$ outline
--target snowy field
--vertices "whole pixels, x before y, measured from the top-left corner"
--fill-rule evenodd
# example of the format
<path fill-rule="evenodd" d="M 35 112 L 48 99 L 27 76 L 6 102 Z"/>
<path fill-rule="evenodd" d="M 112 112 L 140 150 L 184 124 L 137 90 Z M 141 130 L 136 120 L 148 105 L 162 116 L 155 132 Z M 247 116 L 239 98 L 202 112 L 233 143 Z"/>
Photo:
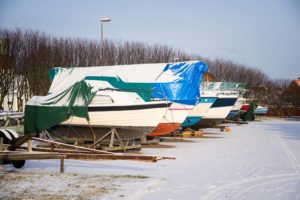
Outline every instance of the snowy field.
<path fill-rule="evenodd" d="M 128 161 L 97 161 L 87 162 L 71 160 L 65 160 L 65 174 L 59 174 L 59 161 L 54 160 L 34 161 L 27 161 L 24 168 L 17 170 L 9 165 L 5 166 L 5 173 L 0 176 L 1 186 L 7 178 L 12 187 L 0 187 L 0 197 L 14 188 L 18 188 L 28 186 L 26 190 L 37 190 L 29 192 L 38 194 L 39 199 L 45 194 L 59 192 L 61 197 L 76 199 L 126 199 L 130 200 L 139 199 L 145 200 L 198 199 L 208 200 L 213 199 L 281 199 L 300 199 L 300 121 L 289 121 L 276 119 L 260 121 L 238 126 L 230 123 L 231 132 L 227 133 L 215 129 L 205 130 L 205 138 L 198 138 L 188 139 L 184 142 L 165 142 L 160 144 L 167 145 L 168 148 L 143 148 L 141 153 L 147 155 L 156 155 L 176 157 L 176 160 L 166 160 L 155 163 L 148 163 Z M 27 179 L 25 178 L 39 173 L 39 177 Z M 94 191 L 100 187 L 99 193 Z M 37 191 L 40 185 L 41 190 Z M 72 196 L 68 196 L 71 192 Z"/>

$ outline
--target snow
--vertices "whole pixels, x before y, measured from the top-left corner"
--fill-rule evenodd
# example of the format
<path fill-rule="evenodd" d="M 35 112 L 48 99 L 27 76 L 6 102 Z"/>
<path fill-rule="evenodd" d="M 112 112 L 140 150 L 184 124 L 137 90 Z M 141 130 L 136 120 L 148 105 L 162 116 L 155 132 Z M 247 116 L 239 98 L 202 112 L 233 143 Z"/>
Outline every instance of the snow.
<path fill-rule="evenodd" d="M 183 142 L 163 142 L 164 145 L 170 145 L 175 148 L 143 148 L 141 153 L 145 155 L 156 155 L 176 157 L 176 160 L 165 160 L 154 163 L 147 163 L 131 161 L 95 161 L 89 162 L 70 160 L 65 160 L 65 172 L 71 174 L 77 174 L 89 176 L 94 175 L 112 175 L 116 176 L 129 175 L 147 176 L 146 180 L 124 181 L 125 186 L 120 186 L 120 190 L 111 193 L 100 199 L 140 199 L 147 200 L 158 199 L 201 199 L 205 200 L 214 199 L 300 199 L 300 121 L 291 121 L 276 119 L 264 119 L 262 120 L 243 125 L 228 124 L 232 132 L 221 132 L 217 129 L 204 130 L 205 134 L 203 138 L 190 138 Z M 59 161 L 53 160 L 42 161 L 28 161 L 23 169 L 15 170 L 24 173 L 54 173 L 59 171 Z M 13 170 L 11 166 L 7 165 L 5 170 Z"/>

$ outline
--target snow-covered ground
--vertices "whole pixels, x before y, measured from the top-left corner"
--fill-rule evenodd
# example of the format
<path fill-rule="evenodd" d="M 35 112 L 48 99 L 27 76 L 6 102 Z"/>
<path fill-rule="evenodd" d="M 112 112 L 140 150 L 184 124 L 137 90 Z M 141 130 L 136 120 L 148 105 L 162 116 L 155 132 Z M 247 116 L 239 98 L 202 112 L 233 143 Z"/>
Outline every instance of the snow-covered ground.
<path fill-rule="evenodd" d="M 88 175 L 87 178 L 93 175 L 112 175 L 125 177 L 129 175 L 139 177 L 148 177 L 141 180 L 131 181 L 122 178 L 123 183 L 117 182 L 121 188 L 98 198 L 101 199 L 141 199 L 145 200 L 174 199 L 201 199 L 205 200 L 212 199 L 293 199 L 300 199 L 300 121 L 290 121 L 275 119 L 271 120 L 267 119 L 260 122 L 252 122 L 241 126 L 230 124 L 231 132 L 221 132 L 217 129 L 205 130 L 205 137 L 189 139 L 185 142 L 161 143 L 172 147 L 168 148 L 144 148 L 141 153 L 147 155 L 156 155 L 176 157 L 176 160 L 166 160 L 155 163 L 148 163 L 128 161 L 97 161 L 89 162 L 70 160 L 65 160 L 65 170 L 66 174 Z M 43 161 L 28 161 L 23 169 L 16 170 L 9 165 L 5 166 L 6 171 L 14 170 L 24 173 L 59 173 L 59 161 L 53 160 Z M 64 180 L 69 180 L 65 176 Z"/>

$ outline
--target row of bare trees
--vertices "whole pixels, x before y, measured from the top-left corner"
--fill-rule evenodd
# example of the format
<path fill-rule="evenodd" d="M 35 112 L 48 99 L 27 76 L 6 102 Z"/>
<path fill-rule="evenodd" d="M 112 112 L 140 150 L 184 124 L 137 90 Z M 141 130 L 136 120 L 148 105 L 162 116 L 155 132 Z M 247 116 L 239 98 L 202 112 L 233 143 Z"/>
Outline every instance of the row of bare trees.
<path fill-rule="evenodd" d="M 272 88 L 272 93 L 280 98 L 278 94 L 278 88 L 282 88 L 276 81 L 272 81 L 267 75 L 260 70 L 232 62 L 220 59 L 212 60 L 189 54 L 165 45 L 156 44 L 152 45 L 141 42 L 134 42 L 105 40 L 102 45 L 98 41 L 81 39 L 59 38 L 52 37 L 40 32 L 29 30 L 23 31 L 19 29 L 12 30 L 6 29 L 0 29 L 0 105 L 2 105 L 3 99 L 8 93 L 10 88 L 17 88 L 18 93 L 16 98 L 20 98 L 25 95 L 26 100 L 33 95 L 45 95 L 50 85 L 50 81 L 48 77 L 48 70 L 55 66 L 65 67 L 111 65 L 116 65 L 146 63 L 174 62 L 174 58 L 180 58 L 181 61 L 198 59 L 203 60 L 207 63 L 210 73 L 214 74 L 216 81 L 229 81 L 246 83 L 250 89 L 255 95 L 255 87 L 261 87 L 265 89 L 270 93 L 270 88 Z M 269 103 L 267 98 L 263 95 L 257 95 L 254 97 L 267 103 Z M 102 49 L 103 56 L 99 56 Z M 275 98 L 269 99 L 274 101 Z"/>
<path fill-rule="evenodd" d="M 287 97 L 286 90 L 291 81 L 292 80 L 280 79 L 270 79 L 268 75 L 259 69 L 247 66 L 242 64 L 238 64 L 231 61 L 219 59 L 213 60 L 213 61 L 208 59 L 206 62 L 208 64 L 210 73 L 214 75 L 216 81 L 228 81 L 241 83 L 245 83 L 249 91 L 246 93 L 248 98 L 256 100 L 258 103 L 263 104 L 272 105 L 277 107 L 281 107 L 289 103 Z"/>

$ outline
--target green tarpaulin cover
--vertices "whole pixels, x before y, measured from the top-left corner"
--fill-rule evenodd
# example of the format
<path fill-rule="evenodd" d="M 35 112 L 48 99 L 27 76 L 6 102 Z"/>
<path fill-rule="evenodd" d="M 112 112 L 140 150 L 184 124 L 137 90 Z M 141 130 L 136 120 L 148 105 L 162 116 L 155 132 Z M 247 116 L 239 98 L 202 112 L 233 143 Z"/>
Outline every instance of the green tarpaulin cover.
<path fill-rule="evenodd" d="M 35 134 L 47 129 L 68 119 L 71 115 L 74 116 L 85 118 L 89 121 L 88 110 L 88 105 L 94 96 L 96 92 L 93 92 L 92 87 L 84 81 L 81 81 L 76 83 L 72 86 L 67 89 L 62 91 L 58 91 L 43 97 L 33 97 L 27 104 L 25 108 L 24 134 Z"/>

